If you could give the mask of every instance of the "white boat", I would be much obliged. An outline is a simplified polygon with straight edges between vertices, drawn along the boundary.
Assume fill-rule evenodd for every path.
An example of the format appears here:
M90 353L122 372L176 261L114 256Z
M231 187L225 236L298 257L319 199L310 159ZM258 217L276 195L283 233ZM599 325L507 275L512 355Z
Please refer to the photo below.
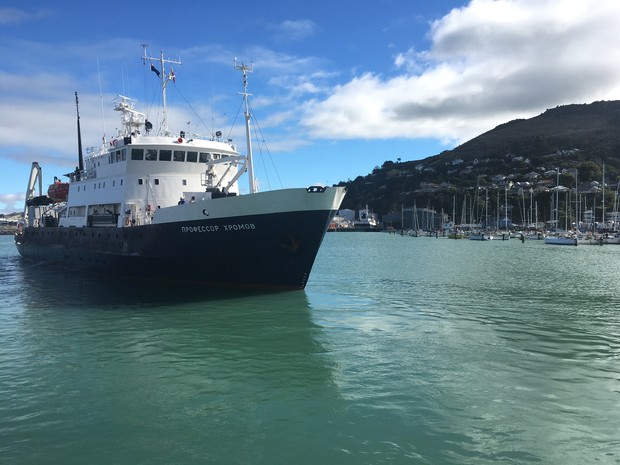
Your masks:
M545 236L546 235L542 232L529 232L523 235L525 240L544 240Z
M325 233L345 195L345 188L316 186L258 192L253 172L247 80L252 67L235 63L235 69L243 73L247 153L242 155L231 140L222 140L220 131L204 140L181 131L172 135L166 124L166 87L174 78L174 73L165 69L173 60L148 57L146 47L142 59L156 69L161 81L163 109L162 129L154 134L152 123L136 110L131 99L120 95L113 108L119 112L121 123L118 135L84 156L81 147L79 108L77 116L79 154L77 168L67 175L69 179L65 187L55 186L47 196L42 190L42 169L36 161L32 165L22 220L15 238L17 250L25 259L34 259L77 270L113 276L204 285L242 286L264 288L301 289L305 287L315 258ZM249 179L249 193L241 195L237 181L246 171Z
M370 211L366 205L366 208L359 210L357 220L352 221L352 225L354 230L360 230L365 231L378 230L379 226L378 215Z
M553 235L547 235L544 239L544 244L555 245L565 245L578 246L578 239L574 235L566 234L555 234Z
M494 240L506 241L510 239L516 237L508 231L497 231L491 234L491 239ZM520 239L520 236L516 236L519 237Z
M576 236L579 245L603 245L605 242L603 236L598 234L597 235L587 234L579 234Z
M493 235L487 232L473 232L468 236L470 241L471 240L482 241L491 240Z

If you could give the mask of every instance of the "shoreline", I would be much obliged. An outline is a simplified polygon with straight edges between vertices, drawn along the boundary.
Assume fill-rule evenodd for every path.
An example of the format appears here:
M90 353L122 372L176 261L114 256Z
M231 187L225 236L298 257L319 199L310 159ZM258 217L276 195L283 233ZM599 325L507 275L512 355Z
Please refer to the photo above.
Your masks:
M17 226L14 226L10 225L12 226L7 226L0 228L0 235L12 235L16 233L17 231Z

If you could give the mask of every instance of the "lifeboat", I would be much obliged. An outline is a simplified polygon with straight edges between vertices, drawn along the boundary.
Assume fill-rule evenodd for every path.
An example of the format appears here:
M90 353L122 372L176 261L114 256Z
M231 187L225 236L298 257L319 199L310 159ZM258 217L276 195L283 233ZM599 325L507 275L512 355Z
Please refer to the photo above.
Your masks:
M61 182L57 181L50 185L47 192L49 197L55 202L64 202L67 200L69 188L69 182Z

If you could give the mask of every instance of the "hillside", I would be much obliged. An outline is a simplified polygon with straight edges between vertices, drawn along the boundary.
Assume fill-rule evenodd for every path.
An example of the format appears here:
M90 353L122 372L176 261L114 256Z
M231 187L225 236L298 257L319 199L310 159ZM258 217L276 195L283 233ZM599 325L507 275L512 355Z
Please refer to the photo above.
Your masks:
M427 207L452 212L454 202L460 207L466 195L472 195L478 186L487 190L503 190L512 181L511 197L523 196L523 189L537 196L542 203L548 203L550 187L556 186L556 178L549 171L559 168L563 173L560 179L561 185L571 188L578 182L580 192L591 191L592 181L602 182L602 168L604 163L606 184L615 188L620 170L620 101L603 101L590 104L559 106L533 118L514 120L503 124L453 149L421 160L411 161L387 161L371 173L340 184L349 188L342 208L361 209L367 204L373 211L382 214L398 211L403 206Z

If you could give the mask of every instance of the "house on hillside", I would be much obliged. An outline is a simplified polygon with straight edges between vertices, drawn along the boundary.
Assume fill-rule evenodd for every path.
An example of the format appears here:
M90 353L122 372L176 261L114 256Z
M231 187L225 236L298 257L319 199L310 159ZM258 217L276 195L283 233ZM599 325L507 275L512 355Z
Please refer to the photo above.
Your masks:
M439 185L435 183L429 182L421 182L420 184L420 188L415 190L414 192L419 193L430 193L435 192L439 189Z
M525 174L524 177L528 182L533 183L537 181L540 177L541 176L537 173L535 172L532 172Z

